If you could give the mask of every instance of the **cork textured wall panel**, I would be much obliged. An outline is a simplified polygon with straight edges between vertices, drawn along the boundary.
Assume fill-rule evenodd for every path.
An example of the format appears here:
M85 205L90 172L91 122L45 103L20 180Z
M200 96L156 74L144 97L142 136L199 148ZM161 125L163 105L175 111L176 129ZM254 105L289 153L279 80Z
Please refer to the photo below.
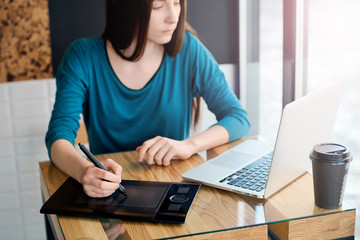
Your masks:
M32 79L40 79L52 77L51 51L49 25L48 0L24 0L20 1L8 0L0 0L0 78L0 82L7 82Z

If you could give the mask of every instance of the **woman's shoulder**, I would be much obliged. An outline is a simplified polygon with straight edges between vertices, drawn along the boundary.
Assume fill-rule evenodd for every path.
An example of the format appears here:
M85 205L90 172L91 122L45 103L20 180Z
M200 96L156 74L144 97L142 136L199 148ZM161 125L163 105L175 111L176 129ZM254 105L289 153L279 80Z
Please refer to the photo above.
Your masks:
M185 33L184 40L183 48L182 50L184 55L187 55L197 59L200 60L212 59L213 57L211 53L208 49L201 41L199 38L190 32L186 31Z
M100 37L94 37L90 38L81 38L74 41L70 44L70 48L81 49L92 49L95 47L102 46L102 47L104 46L104 42L102 38Z
M192 33L188 31L185 31L182 48L181 49L178 55L179 57L184 58L193 58L197 55L196 54L201 46L201 44L197 37Z
M188 31L185 31L184 40L184 46L187 47L191 47L200 43L199 39L192 33Z
M62 70L66 72L76 66L76 69L80 69L81 66L91 66L94 60L98 59L98 57L102 55L104 51L104 47L103 40L99 38L84 38L78 39L72 42L67 49L62 59L61 64L59 68L60 73Z
M197 54L201 52L207 52L208 50L204 44L203 44L199 38L192 33L188 31L186 31L184 37L183 50L189 54L190 53Z
M74 59L72 58L81 59L92 59L94 55L97 56L103 52L104 50L104 43L102 38L98 37L93 37L95 38L81 38L76 40L71 43L67 49L65 54L65 58L67 58Z

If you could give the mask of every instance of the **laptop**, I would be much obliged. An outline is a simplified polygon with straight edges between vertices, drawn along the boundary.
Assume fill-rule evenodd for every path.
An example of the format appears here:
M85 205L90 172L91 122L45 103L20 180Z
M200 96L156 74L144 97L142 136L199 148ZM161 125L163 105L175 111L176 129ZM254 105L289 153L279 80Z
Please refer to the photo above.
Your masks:
M311 160L309 158L309 154L315 144L331 141L332 132L345 80L337 80L337 81L325 87L286 105L283 110L276 140L275 146L263 141L249 139L213 159L206 162L184 173L182 177L186 180L197 182L214 187L258 198L266 199L312 168L311 167Z

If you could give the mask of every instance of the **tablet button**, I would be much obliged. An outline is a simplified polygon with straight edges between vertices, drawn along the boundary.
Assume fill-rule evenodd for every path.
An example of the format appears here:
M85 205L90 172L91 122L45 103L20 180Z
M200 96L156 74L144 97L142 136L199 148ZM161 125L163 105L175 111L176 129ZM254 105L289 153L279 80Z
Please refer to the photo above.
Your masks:
M170 201L177 203L180 203L185 202L189 200L189 196L184 194L174 194L176 195L172 195L170 198Z
M181 206L180 204L170 204L168 208L169 211L179 211Z
M188 193L189 189L189 187L179 187L177 193L180 194L184 194Z

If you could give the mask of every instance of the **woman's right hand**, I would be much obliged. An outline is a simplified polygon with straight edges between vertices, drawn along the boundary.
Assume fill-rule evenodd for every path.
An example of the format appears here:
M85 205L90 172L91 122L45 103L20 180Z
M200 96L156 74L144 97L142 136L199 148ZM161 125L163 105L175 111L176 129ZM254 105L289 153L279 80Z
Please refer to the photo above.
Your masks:
M81 183L82 183L84 192L89 196L98 198L102 197L106 197L110 195L119 188L119 185L121 181L121 177L122 167L111 159L107 159L103 161L102 160L102 164L108 171L103 170L92 165L86 167L82 176Z

